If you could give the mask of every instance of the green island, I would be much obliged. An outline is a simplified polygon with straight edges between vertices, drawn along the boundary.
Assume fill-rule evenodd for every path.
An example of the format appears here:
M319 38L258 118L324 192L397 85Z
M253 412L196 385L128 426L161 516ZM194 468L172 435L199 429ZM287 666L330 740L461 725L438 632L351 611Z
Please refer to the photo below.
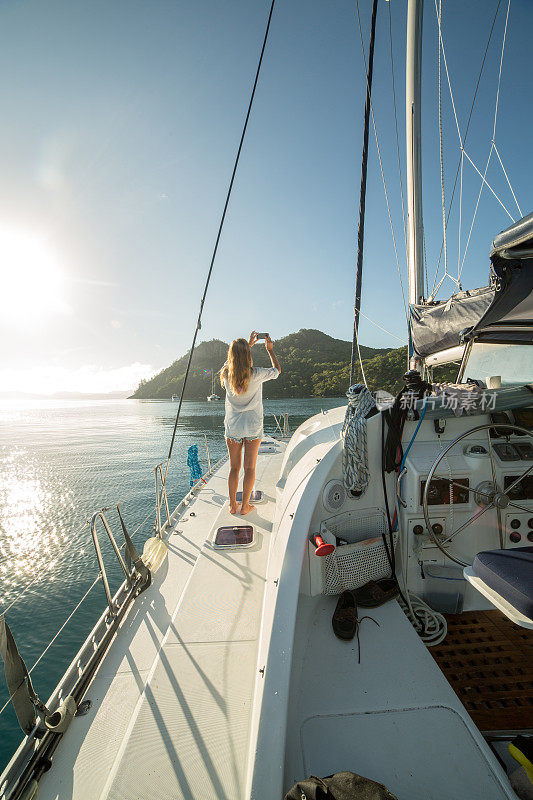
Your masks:
M282 375L275 381L269 382L265 388L265 396L270 399L304 397L338 397L344 395L349 385L351 342L334 338L318 330L304 329L275 341L275 350L283 370ZM360 350L368 386L372 391L383 389L395 394L402 386L407 360L407 348L384 349L361 346ZM226 359L229 344L217 339L200 343L195 350L185 396L189 400L205 400L210 391L211 381L209 370L219 371ZM188 353L150 379L141 381L131 398L137 399L170 399L174 393L179 395L182 388L188 357ZM259 343L253 349L254 364L258 366L271 366L263 344ZM453 380L457 371L457 367L449 366L439 371L438 380ZM357 362L355 382L362 382L360 366ZM220 385L217 381L215 391L219 391Z

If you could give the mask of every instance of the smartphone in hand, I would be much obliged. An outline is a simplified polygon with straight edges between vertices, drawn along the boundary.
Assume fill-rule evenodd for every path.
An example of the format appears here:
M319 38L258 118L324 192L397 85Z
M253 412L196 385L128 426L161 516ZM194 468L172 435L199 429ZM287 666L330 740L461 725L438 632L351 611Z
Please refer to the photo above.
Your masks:
M268 333L256 333L256 340L262 340L266 339L269 335Z

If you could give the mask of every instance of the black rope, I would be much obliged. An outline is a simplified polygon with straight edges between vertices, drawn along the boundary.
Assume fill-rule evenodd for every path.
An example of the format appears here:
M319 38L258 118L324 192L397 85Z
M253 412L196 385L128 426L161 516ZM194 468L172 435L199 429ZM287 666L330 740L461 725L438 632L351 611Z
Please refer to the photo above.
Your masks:
M377 6L378 0L373 0L373 4L371 24L371 31L368 60L367 86L364 115L364 126L362 160L361 172L358 241L356 280L354 311L354 323L351 354L350 373L350 387L354 382L355 359L358 337L359 313L361 301L364 234L367 172L369 125L373 68L373 62Z
M191 347L174 426L168 457L167 465L164 478L165 482L172 453L185 391L190 369L198 332L201 328L201 319L204 305L212 273L222 231L237 169L257 86L263 58L267 42L275 1L272 0L265 33L249 103L245 120L226 198L211 259L208 273L202 297L196 326Z

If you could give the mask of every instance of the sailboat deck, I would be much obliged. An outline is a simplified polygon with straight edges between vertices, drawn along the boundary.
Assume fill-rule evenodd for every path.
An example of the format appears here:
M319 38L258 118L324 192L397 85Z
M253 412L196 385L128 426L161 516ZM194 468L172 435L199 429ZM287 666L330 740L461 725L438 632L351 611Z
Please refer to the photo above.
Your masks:
M284 449L281 443L274 451L258 457L256 486L264 491L264 499L246 519L229 515L227 501L227 461L211 478L177 520L168 539L168 555L148 588L133 605L86 696L93 702L89 714L74 721L55 754L53 767L40 781L39 800L56 798L136 800L153 797L174 799L196 797L201 786L204 800L236 800L244 795L253 689L258 675L258 644L275 501L275 486ZM239 524L245 520L254 527L254 546L240 551L214 549L212 542L218 526Z
M286 789L302 776L331 774L338 771L351 770L384 784L400 800L426 800L445 796L447 800L474 798L501 800L514 796L503 774L493 762L493 756L430 655L431 650L423 645L396 600L374 609L360 609L362 615L368 615L376 621L362 620L360 627L360 664L357 641L343 642L334 637L331 622L337 597L300 598L299 628L295 645L296 662L292 681L284 783Z
M533 729L533 631L515 625L497 610L464 612L456 615L447 615L448 631L446 639L438 646L430 648L430 652L478 727L484 732L517 729Z

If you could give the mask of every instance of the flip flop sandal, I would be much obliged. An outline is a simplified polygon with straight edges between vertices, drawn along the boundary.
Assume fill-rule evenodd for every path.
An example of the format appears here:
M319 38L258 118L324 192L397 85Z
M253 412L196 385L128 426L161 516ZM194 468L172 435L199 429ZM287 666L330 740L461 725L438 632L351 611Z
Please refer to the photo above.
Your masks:
M377 607L398 596L399 592L396 581L392 579L385 579L378 581L371 581L354 591L356 602L360 607L371 608Z
M346 640L350 640L354 638L357 628L358 621L357 612L357 603L355 597L355 593L348 589L341 594L337 603L332 619L332 625L334 633L339 639Z

